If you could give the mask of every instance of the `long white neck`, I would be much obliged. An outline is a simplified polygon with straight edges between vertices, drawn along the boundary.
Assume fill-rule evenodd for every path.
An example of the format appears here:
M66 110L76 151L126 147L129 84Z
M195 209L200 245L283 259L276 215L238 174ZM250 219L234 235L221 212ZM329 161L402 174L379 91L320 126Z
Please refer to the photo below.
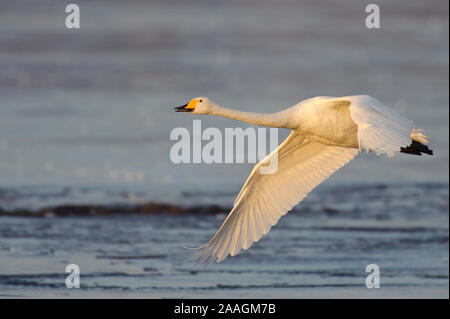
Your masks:
M283 111L275 113L266 113L244 112L239 111L223 107L213 103L211 103L210 110L208 114L221 116L237 120L255 125L262 126L280 128L288 128L292 129L289 124L288 119Z

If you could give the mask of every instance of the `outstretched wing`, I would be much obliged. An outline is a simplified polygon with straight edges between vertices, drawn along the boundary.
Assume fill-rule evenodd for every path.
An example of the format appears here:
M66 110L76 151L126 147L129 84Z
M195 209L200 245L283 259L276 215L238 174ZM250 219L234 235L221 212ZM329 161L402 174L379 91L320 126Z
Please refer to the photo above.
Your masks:
M345 98L351 102L350 107L350 113L353 120L358 126L358 140L360 150L373 151L378 155L385 154L391 157L402 148L411 144L411 138L421 142L426 142L426 137L417 130L414 130L414 123L381 103L371 96L353 96Z
M201 251L193 258L198 258L199 262L206 261L207 264L215 260L219 262L223 260L229 255L234 256L242 249L246 249L268 232L278 221L283 216L305 197L313 189L333 173L346 164L358 154L359 150L326 145L311 141L296 132L292 132L288 137L277 149L256 165L247 180L237 198L233 208L220 228L208 243L200 247ZM278 155L278 168L274 174L260 174L260 167L272 160Z

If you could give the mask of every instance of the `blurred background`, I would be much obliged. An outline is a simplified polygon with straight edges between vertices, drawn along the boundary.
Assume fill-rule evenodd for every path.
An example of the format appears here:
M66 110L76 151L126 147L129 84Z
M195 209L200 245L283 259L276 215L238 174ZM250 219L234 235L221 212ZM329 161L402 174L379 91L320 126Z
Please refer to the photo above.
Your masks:
M203 127L246 127L246 124L216 117L191 116L173 113L173 107L184 104L195 96L207 96L218 104L248 111L274 112L289 107L304 99L320 95L337 96L369 94L413 120L427 135L435 156L414 157L402 154L392 159L363 154L326 182L306 205L321 204L326 193L346 185L348 192L340 193L330 201L338 205L346 198L353 204L365 196L354 194L358 188L390 199L377 201L389 205L396 197L408 203L403 207L405 220L412 218L408 213L420 206L423 218L433 209L432 223L448 225L449 131L449 82L448 1L376 1L381 10L381 29L367 29L365 25L367 1L221 0L120 1L77 0L81 13L81 29L67 29L65 25L67 1L19 1L0 1L0 208L7 212L19 209L30 210L63 204L117 204L155 201L181 205L218 204L228 208L252 168L252 164L172 164L168 154L174 142L169 140L171 129L178 127L192 128L192 119L201 119ZM438 264L448 268L448 227L444 227L437 242ZM11 257L7 268L0 260L0 272L12 271L16 264L10 248L24 243L9 244L6 227L3 233L5 256ZM211 219L208 230L197 239L203 242L222 220ZM448 270L438 274L448 285ZM383 195L371 190L371 185L381 188ZM289 132L280 131L280 142ZM25 226L20 221L17 230Z

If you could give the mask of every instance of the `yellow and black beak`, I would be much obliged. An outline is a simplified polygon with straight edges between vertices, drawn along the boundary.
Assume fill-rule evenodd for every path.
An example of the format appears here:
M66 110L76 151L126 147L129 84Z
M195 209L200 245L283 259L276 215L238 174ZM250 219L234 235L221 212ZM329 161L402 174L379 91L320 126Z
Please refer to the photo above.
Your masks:
M178 112L192 112L196 107L199 102L200 101L196 99L192 99L189 103L186 104L175 108L175 111Z
M192 112L193 110L193 108L190 109L186 108L188 106L188 102L187 104L181 106L175 107L175 112Z

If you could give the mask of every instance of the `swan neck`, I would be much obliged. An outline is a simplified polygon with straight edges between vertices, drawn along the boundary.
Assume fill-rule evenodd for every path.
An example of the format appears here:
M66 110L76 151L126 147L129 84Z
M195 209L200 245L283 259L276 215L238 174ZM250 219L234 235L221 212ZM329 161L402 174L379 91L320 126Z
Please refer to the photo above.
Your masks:
M282 117L280 116L280 112L276 113L267 113L245 112L239 111L221 106L213 103L210 114L213 115L221 116L237 120L251 124L260 126L275 127L279 128L286 127Z

